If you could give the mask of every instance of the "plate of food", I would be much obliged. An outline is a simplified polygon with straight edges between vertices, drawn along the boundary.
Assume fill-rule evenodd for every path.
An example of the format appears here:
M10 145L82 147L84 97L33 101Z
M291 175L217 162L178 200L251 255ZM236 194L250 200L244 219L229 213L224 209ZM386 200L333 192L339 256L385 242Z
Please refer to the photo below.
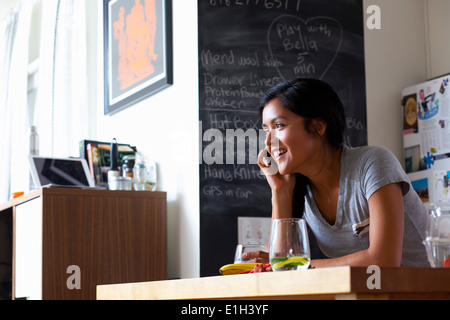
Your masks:
M233 263L235 264L230 264L222 266L219 270L220 274L223 275L244 274L251 273L267 272L272 271L271 265L269 264L257 263Z

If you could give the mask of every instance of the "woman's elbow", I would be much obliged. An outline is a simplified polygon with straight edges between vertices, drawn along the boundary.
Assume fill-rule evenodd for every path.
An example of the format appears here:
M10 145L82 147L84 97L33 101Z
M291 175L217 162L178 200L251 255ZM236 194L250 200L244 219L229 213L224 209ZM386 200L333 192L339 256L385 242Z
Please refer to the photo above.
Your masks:
M401 265L402 255L400 251L400 253L394 252L389 253L387 252L381 252L371 253L369 248L368 252L369 254L368 261L371 265L375 265L381 267L400 267Z

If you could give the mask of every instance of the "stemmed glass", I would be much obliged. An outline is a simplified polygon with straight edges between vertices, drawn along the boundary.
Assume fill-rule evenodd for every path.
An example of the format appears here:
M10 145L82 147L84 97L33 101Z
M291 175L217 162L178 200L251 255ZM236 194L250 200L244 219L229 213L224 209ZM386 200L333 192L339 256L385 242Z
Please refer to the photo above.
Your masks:
M308 269L310 262L310 250L306 224L304 219L289 218L287 219L276 219L272 220L269 254L270 261L273 271L299 270Z
M245 253L256 252L260 253L261 252L267 252L268 251L265 245L261 244L238 244L236 248L235 255L234 263L257 262L255 261L259 260L255 258L247 258L247 259L242 256Z

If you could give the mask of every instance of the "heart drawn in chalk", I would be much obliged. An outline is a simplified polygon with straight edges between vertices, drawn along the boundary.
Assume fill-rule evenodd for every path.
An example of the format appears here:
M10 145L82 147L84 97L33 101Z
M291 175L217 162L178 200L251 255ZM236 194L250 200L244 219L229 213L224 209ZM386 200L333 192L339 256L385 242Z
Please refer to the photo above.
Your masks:
M273 59L280 62L275 66L280 76L284 80L296 79L300 77L322 79L334 63L341 48L343 37L343 29L339 21L329 17L314 17L307 20L306 21L298 17L290 15L283 15L274 20L270 25L267 38L268 42L269 51Z

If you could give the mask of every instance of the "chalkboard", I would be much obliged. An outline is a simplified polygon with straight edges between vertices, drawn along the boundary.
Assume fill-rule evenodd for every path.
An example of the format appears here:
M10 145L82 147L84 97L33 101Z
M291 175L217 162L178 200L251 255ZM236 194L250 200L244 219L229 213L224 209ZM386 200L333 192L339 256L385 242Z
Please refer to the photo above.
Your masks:
M271 217L270 190L256 163L256 155L264 146L264 136L261 131L261 120L256 108L258 101L267 90L278 83L300 77L318 78L328 82L338 93L346 108L347 124L344 141L351 146L367 145L363 13L362 0L198 0L199 112L201 141L200 152L200 276L217 275L220 266L233 262L235 247L237 243L237 220L239 216L250 217Z

